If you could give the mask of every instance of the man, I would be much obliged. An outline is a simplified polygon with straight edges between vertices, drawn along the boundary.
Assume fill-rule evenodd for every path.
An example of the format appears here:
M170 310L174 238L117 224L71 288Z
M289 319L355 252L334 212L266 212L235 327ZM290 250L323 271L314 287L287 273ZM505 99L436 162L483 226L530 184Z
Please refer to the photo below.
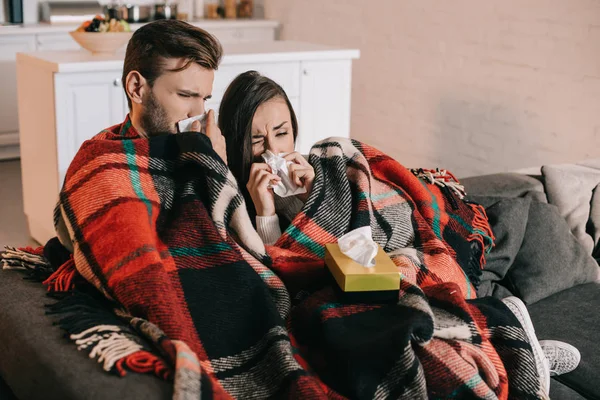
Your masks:
M174 134L178 133L177 122L205 112L205 102L211 98L215 71L218 67L222 56L222 47L216 38L205 31L182 21L170 20L160 20L148 24L135 31L127 47L124 62L122 82L127 98L130 112L122 123L108 128L99 133L97 137L108 134L126 135L132 137L150 137L168 132ZM227 164L225 139L216 123L213 109L208 111L205 133L218 156ZM58 206L55 211L55 226L59 240L69 251L73 252L73 245L63 217ZM201 132L201 124L196 120L190 129L197 132Z
M205 31L181 21L167 20L160 20L143 26L134 33L127 47L124 63L122 82L128 101L130 114L120 127L130 125L129 129L135 129L139 135L149 137L159 133L177 133L177 122L205 112L205 102L211 98L215 71L218 67L222 54L222 48L218 40ZM214 110L209 110L207 117L206 134L210 139L214 149L226 164L225 141L215 121ZM200 132L200 123L195 121L191 129Z

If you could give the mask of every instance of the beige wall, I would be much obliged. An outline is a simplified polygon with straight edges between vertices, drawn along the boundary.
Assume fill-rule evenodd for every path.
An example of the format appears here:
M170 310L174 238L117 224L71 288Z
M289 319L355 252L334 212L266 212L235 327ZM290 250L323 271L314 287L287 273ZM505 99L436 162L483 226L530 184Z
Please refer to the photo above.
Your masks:
M352 0L265 0L266 17L282 22L281 39L306 41L361 49L361 59L354 63L352 102L352 136L382 149L407 166L439 167L448 168L460 176L511 170L550 163L565 162L600 156L600 2L596 0Z

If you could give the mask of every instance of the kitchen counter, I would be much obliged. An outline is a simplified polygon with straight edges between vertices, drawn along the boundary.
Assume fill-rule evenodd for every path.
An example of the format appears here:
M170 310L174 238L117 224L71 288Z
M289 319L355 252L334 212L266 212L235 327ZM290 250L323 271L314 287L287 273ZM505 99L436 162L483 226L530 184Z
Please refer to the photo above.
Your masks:
M17 53L38 53L32 61L52 73L68 71L113 71L122 70L124 45L119 56L111 57L93 57L79 46L68 33L77 27L73 25L41 24L15 26L0 26L0 97L0 160L19 157L19 128L17 104L16 69ZM238 19L240 20L200 20L191 23L203 28L213 35L228 49L231 43L240 43L271 42L277 39L278 21ZM132 29L137 29L144 24L132 24ZM238 61L244 56L237 56ZM243 46L242 49L251 49Z
M224 52L222 64L235 64L251 62L280 62L301 60L308 61L314 61L344 58L349 59L355 59L359 57L359 50L351 49L343 49L322 45L289 41L273 41L271 42L243 43L235 43L223 44ZM112 70L123 68L124 51L111 55L94 55L84 49L77 51L54 51L23 53L17 53L17 63L26 62L31 65L36 64L38 68L53 72L88 72Z
M39 23L37 24L4 25L0 26L0 35L24 35L29 34L52 33L69 32L75 30L80 24L59 24ZM233 20L215 20L205 19L203 20L189 21L189 23L210 31L214 29L229 28L275 28L279 26L278 21L245 19ZM144 23L132 23L130 26L133 31L144 25Z

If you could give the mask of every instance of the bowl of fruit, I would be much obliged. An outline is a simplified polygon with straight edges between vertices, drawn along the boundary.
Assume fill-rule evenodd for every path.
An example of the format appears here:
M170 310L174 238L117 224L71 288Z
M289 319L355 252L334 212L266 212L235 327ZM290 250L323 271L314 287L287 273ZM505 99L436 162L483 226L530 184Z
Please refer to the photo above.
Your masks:
M114 19L107 20L102 16L97 16L92 20L86 21L79 26L76 30L70 33L71 37L83 48L95 54L113 54L127 43L132 35L129 25L125 20L120 20Z

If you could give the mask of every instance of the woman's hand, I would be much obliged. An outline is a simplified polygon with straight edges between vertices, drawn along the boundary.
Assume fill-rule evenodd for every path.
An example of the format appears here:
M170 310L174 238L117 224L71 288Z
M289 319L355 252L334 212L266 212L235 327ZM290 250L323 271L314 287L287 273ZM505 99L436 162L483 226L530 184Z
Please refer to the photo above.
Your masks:
M304 202L307 200L312 190L313 183L315 176L314 169L300 153L296 152L293 152L283 157L287 160L292 162L288 167L290 179L297 185L306 189L306 193L297 195L298 198Z
M264 163L253 163L250 170L249 180L246 186L252 199L258 216L271 216L275 215L274 193L269 187L273 182L275 184L282 180L280 177L271 173L270 167Z
M226 142L224 137L221 132L215 120L214 110L210 109L206 117L206 136L208 136L216 153L220 156L224 163L227 165ZM191 131L201 132L201 123L198 121L194 121L191 127Z

